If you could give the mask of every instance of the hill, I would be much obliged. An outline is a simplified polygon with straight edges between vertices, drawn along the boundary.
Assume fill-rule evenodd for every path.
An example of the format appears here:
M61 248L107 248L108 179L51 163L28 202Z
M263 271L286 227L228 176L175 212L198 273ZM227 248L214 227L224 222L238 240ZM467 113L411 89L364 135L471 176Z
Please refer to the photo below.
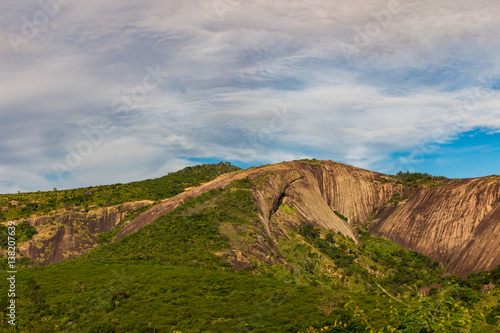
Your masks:
M53 215L55 223L64 233L58 246L39 240L51 233L36 225L48 217L35 217L26 220L39 234L25 230L24 253L38 265L46 263L37 259L45 258L57 263L40 267L24 267L18 275L18 330L27 332L310 332L499 332L500 269L494 267L498 254L494 236L480 233L494 223L496 211L491 202L498 199L496 178L453 180L418 174L401 174L389 176L333 162L312 160L290 162L230 172L204 184L186 190L172 197L150 203L143 200L102 208L102 217L77 221L76 215L92 212L64 212L65 216ZM450 265L464 252L476 255L475 237L480 234L492 251L472 264ZM84 239L85 230L91 247L74 255L73 260L52 256L53 252L65 253L69 237ZM29 250L38 246L45 251L33 257ZM463 277L469 273L467 280L450 273L450 267ZM98 229L110 221L108 231ZM6 298L3 294L0 299L4 309ZM425 206L433 210L435 214L425 212ZM442 232L436 238L429 232ZM466 224L474 218L474 227Z
M18 246L22 253L36 264L47 264L73 258L92 249L100 243L104 243L117 232L121 227L132 219L140 212L152 207L163 200L181 193L185 190L210 181L227 172L234 172L241 169L226 162L212 165L200 165L186 168L160 178L125 184L118 184L57 191L0 195L0 223L6 224L10 220L16 220L17 224L31 230L30 237L21 238ZM3 238L0 234L0 248L6 248L6 235L4 229Z

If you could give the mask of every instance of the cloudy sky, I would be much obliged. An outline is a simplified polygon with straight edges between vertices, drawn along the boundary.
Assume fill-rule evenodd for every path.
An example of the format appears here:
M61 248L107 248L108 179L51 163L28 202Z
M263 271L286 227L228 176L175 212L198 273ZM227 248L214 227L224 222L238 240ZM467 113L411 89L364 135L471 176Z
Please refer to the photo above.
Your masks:
M0 193L68 188L131 181L157 177L189 165L224 160L243 167L304 158L330 159L381 172L392 173L401 170L427 172L453 177L468 177L500 174L500 39L499 2L495 0L466 1L462 0L357 0L353 1L321 0L186 0L180 1L140 0L46 0L40 1L0 0Z

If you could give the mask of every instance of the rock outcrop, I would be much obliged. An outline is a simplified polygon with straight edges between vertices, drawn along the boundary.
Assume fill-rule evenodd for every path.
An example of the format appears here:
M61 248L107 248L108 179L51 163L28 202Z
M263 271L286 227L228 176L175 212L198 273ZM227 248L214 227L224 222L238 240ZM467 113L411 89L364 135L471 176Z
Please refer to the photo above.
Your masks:
M402 186L372 181L384 175L335 162L318 162L314 164L303 162L295 161L291 162L253 168L221 176L215 180L166 200L140 215L117 235L116 239L133 233L141 228L173 210L181 203L188 199L204 193L212 189L226 187L230 182L247 178L253 179L257 185L254 190L254 196L262 214L262 224L270 237L269 222L281 203L288 203L297 209L303 222L340 232L349 237L355 239L353 225L367 220L375 207L381 205L396 192ZM337 211L348 218L349 224L333 212Z
M493 177L448 180L441 186L433 188L418 188L406 194L408 198L395 206L391 204L382 208L370 225L370 230L376 234L382 235L407 248L424 254L444 265L450 262L445 272L459 275L465 277L467 273L493 269L500 264L500 209L496 206L500 198L500 179Z
M32 240L20 244L19 248L21 254L25 255L38 264L46 264L55 263L67 259L71 259L92 250L97 244L97 234L114 230L118 223L126 217L128 212L132 211L151 204L151 201L138 201L105 208L95 209L88 212L66 211L50 216L33 217L20 220L16 223L26 222L33 226L37 229L38 233Z

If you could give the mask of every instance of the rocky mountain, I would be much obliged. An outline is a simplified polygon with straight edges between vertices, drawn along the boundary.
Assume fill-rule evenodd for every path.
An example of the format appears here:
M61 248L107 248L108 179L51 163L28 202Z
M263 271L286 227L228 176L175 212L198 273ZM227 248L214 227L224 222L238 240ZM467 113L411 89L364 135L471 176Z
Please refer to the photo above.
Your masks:
M367 224L370 231L387 238L404 247L426 255L443 265L447 265L446 272L466 277L467 273L493 269L500 264L500 176L466 179L441 179L427 183L406 183L394 177L334 162L333 161L296 161L252 168L225 174L214 180L162 201L115 230L114 241L135 232L176 208L179 204L213 189L226 188L231 182L249 180L256 184L251 190L259 209L259 221L263 238L268 237L277 245L280 236L286 235L284 227L309 224L342 233L356 241L355 227ZM126 215L121 211L131 211L153 202L135 202L94 213L76 213L51 216L50 221L58 221L52 229L43 226L49 222L47 217L31 218L28 222L43 231L21 247L23 253L35 260L43 259L45 263L57 262L87 252L97 245L97 234L112 231ZM232 264L241 268L252 263L252 257L264 258L269 255L269 249L264 246L244 250L236 246L231 250ZM284 214L279 207L293 207L293 214ZM82 231L79 236L75 231L75 220Z
M203 332L433 332L498 332L500 328L500 280L498 226L499 177L468 179L449 179L422 174L402 173L390 176L330 161L302 160L241 170L228 164L206 165L135 184L120 184L91 188L0 196L1 216L19 216L16 230L18 278L16 288L16 306L23 332ZM3 222L0 226L0 244L4 275L8 269L6 255L7 228ZM6 294L0 296L0 317L5 318ZM4 319L0 331L14 332ZM0 288L7 290L9 279L0 279Z
M500 210L498 206L500 195L500 177L492 176L483 178L447 180L439 186L432 188L419 188L408 191L402 201L396 205L382 207L369 227L374 233L382 235L405 247L427 255L444 265L449 263L445 271L465 277L467 273L493 269L500 264Z

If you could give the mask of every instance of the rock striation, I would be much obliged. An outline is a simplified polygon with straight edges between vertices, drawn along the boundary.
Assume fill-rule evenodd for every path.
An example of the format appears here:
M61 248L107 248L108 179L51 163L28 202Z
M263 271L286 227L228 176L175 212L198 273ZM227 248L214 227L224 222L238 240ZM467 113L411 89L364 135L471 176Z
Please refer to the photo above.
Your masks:
M493 269L500 264L500 209L496 206L500 198L500 179L496 177L448 180L441 186L430 188L418 188L407 194L407 199L396 205L391 205L383 207L370 225L370 230L376 234L382 235L407 248L424 254L444 265L448 264L445 272L466 277L467 273Z

